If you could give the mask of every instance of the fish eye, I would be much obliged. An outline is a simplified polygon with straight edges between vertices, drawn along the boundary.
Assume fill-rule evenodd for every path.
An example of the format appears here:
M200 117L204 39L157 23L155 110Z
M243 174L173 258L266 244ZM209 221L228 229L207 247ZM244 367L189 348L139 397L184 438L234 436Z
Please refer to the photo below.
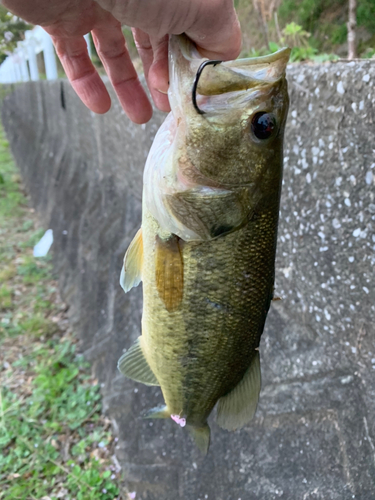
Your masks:
M277 127L277 122L275 117L273 113L261 112L257 112L253 117L251 123L251 128L253 133L256 138L261 140L265 140L271 137L274 133Z

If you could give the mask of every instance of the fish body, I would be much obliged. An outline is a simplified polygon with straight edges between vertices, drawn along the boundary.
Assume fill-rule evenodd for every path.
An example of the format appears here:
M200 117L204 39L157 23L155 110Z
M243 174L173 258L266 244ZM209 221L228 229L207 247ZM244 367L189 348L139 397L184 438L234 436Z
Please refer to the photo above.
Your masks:
M142 334L137 343L119 360L119 368L128 377L150 385L160 385L166 406L149 411L149 417L171 417L182 426L187 425L200 449L205 453L210 445L207 418L218 402L217 422L223 428L233 430L246 424L255 413L260 387L259 342L273 294L275 254L282 175L282 157L283 135L288 106L288 99L285 69L289 56L288 48L263 58L241 60L207 66L202 70L196 86L196 106L191 98L194 81L203 61L185 37L170 37L170 99L172 111L158 132L146 163L144 181L142 226L126 253L120 282L126 292L143 280L143 303Z

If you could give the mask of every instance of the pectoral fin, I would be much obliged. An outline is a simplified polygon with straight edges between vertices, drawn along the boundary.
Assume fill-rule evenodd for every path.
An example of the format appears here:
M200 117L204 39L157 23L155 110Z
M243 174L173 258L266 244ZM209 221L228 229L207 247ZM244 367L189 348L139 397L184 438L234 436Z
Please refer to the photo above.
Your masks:
M251 420L255 414L258 402L261 385L261 378L259 352L255 351L255 356L250 366L242 379L234 389L225 396L219 399L217 410L217 424L222 428L230 431L241 428Z
M118 362L118 368L121 373L127 377L135 381L140 382L146 385L154 386L158 386L160 385L156 377L152 371L144 355L140 342L140 336L129 350L124 353Z
M183 264L181 250L179 244L179 237L172 235L167 239L163 239L156 235L156 266L155 271L156 285L159 296L163 302L168 312L174 312L181 303L183 295Z
M132 288L138 286L142 279L143 251L143 247L142 228L140 228L131 243L124 257L124 262L120 278L120 284L124 291L127 292Z

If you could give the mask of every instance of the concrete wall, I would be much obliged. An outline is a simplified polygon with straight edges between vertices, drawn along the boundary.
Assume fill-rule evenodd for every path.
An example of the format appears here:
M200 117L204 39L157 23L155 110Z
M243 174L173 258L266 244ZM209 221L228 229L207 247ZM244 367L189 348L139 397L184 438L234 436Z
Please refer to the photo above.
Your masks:
M285 170L277 263L276 294L284 299L272 305L260 348L262 364L263 387L256 419L243 430L228 434L212 423L212 444L208 458L202 459L185 431L170 421L139 420L139 414L161 402L160 390L131 382L117 373L116 362L123 349L129 347L140 333L141 289L135 289L125 296L117 283L124 251L140 225L142 169L153 137L163 118L158 112L147 126L131 125L115 100L111 111L105 116L94 115L81 104L66 82L38 82L19 85L3 102L2 117L16 159L33 202L46 226L54 228L54 257L62 294L70 306L72 321L82 340L82 347L103 385L104 405L120 438L117 453L129 488L136 491L138 500L186 500L359 499L375 498L375 300L374 279L375 249L375 63L369 62L295 66L289 69L291 104L285 148Z

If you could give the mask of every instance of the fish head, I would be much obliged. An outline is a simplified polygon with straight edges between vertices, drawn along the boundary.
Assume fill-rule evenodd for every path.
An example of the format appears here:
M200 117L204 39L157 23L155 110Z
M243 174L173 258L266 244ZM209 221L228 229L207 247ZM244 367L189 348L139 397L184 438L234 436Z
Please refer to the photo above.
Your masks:
M214 63L202 58L190 40L186 36L171 37L169 54L170 80L169 98L173 115L177 128L176 133L178 146L175 161L180 163L180 176L191 183L196 182L202 184L204 178L220 186L248 185L266 177L276 175L282 164L282 143L288 108L288 95L285 71L290 55L290 49L286 48L267 56ZM272 164L273 172L267 172Z
M281 186L283 137L288 107L288 97L285 71L291 50L286 48L273 54L262 57L222 62L205 60L190 40L184 35L170 37L169 56L170 87L168 92L171 111L156 136L147 160L144 175L144 203L150 213L165 233L174 234L185 240L198 240L211 237L210 229L204 236L187 221L187 217L195 220L201 216L195 214L202 211L202 204L212 203L208 211L216 211L214 207L221 203L219 199L229 199L235 190L245 190L249 199L263 200L265 206L270 198L278 200ZM236 211L236 202L229 202L231 207ZM238 204L250 206L251 200Z

